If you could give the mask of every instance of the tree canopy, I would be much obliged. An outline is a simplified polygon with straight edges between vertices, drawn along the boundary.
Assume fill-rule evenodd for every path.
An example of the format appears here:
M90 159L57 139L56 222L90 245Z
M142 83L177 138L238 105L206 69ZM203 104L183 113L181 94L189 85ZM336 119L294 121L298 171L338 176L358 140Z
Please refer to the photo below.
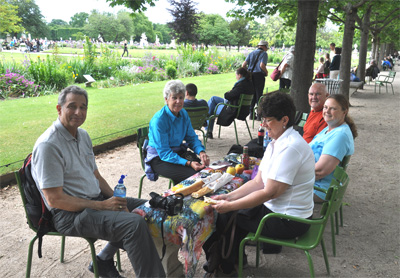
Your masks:
M23 29L20 25L21 19L22 18L18 17L17 6L12 5L6 2L6 0L0 0L0 33L15 33L19 32Z

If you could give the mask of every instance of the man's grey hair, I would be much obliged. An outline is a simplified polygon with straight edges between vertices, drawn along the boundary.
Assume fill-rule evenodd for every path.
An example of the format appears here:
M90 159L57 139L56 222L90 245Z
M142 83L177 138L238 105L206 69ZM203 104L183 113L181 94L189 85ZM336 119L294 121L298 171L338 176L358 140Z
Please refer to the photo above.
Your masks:
M88 92L80 87L73 85L72 85L63 89L60 93L58 99L58 105L62 106L65 104L67 95L71 93L74 94L78 95L82 95L85 97L86 101L86 105L88 105Z
M167 82L164 88L163 94L165 99L170 99L168 98L172 95L181 94L185 95L186 89L186 88L182 81L178 80L172 80L168 82Z

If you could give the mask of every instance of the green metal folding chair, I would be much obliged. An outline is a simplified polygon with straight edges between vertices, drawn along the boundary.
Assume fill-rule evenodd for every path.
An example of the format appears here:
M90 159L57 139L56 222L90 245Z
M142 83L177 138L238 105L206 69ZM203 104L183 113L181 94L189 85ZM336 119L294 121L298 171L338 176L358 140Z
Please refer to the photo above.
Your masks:
M237 119L239 117L241 109L245 109L246 107L250 107L253 96L254 95L241 94L240 96L239 103L238 105L234 105L226 103L218 103L214 111L214 114L209 117L209 119L216 118L218 117L217 110L218 112L218 107L222 105L238 109L237 110L236 118L233 120L237 144L239 144L239 140L238 139L236 123L235 119ZM252 137L247 121L247 117L242 121L245 121L250 138L252 141ZM218 138L220 138L221 129L221 125L220 124L219 129Z
M208 110L209 110L207 106L204 106L200 107L185 107L184 109L187 111L191 121L193 129L201 131L203 136L203 143L205 148L206 148L207 136L206 138L204 131L201 129L204 127L204 123L206 123L208 116Z
M30 229L35 232L35 235L30 242L28 252L27 264L26 269L26 278L31 277L31 271L33 251L34 244L38 237L36 234L37 230L34 226L30 219L29 219L26 207L27 201L21 181L21 177L19 171L15 171L15 175L17 182L18 187L24 208L25 212L26 219ZM94 273L94 276L97 278L99 277L98 268L96 257L96 252L94 244L96 240L91 238L81 237L87 241L89 245L91 253ZM65 240L66 236L60 233L56 232L49 232L45 235L53 236L57 236L61 237L61 247L60 262L63 264L64 260ZM121 271L120 254L118 249L117 256L117 263L118 271Z
M145 151L143 150L143 146L146 139L148 139L149 127L148 125L147 127L139 128L137 131L137 146L139 150L140 155L141 165L144 172L145 170L145 163L144 165ZM141 196L143 181L147 174L143 174L140 180L139 188L138 193L138 198L141 198ZM172 179L169 179L169 189L176 184L174 182ZM167 178L160 175L159 174L160 177L165 178Z
M323 234L329 217L335 210L339 209L341 203L349 182L347 174L339 167L335 168L340 174L340 181L335 178L331 181L331 185L327 193L327 201L323 203L319 218L309 219L300 218L278 213L272 213L267 215L261 220L256 233L250 233L241 241L239 251L239 265L238 276L243 277L243 252L247 241L252 241L257 243L256 262L256 267L259 267L259 251L260 243L266 243L284 246L299 249L304 251L307 257L310 271L310 276L314 278L314 268L312 259L309 250L316 248L320 243L322 248L325 264L329 276L330 273L329 263L323 238ZM310 229L303 235L294 239L275 239L263 236L261 234L265 222L269 219L275 217L308 224L311 225Z

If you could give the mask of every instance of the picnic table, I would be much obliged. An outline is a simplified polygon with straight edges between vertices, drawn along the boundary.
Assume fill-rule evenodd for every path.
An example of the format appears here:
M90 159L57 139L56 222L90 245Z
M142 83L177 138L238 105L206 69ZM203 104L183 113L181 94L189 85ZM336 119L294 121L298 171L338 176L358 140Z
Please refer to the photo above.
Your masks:
M185 269L186 277L194 277L197 265L202 251L202 247L205 242L214 231L215 229L217 212L212 208L210 204L204 202L203 198L195 199L189 195L184 198L182 211L177 215L164 218L165 214L164 210L152 208L148 202L132 211L138 214L145 218L148 224L151 233L154 238L161 238L161 225L164 221L163 231L164 229L164 239L168 241L181 246L181 254L185 260ZM164 197L174 193L174 191L184 186L188 186L194 183L199 179L212 175L215 170L209 167L190 177L164 193ZM215 195L227 193L238 188L250 178L244 175L236 175L232 180L221 188L216 192L210 194ZM214 163L213 167L221 166L220 171L225 172L228 166L227 160L221 160Z

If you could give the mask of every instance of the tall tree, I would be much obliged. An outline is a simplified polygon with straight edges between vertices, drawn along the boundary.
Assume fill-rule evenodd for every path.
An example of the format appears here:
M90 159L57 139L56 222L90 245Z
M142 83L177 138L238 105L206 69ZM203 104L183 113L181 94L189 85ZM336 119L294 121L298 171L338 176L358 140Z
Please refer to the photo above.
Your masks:
M36 4L34 0L8 0L9 3L15 6L18 6L18 17L22 18L21 24L27 32L31 34L34 37L44 37L49 35L49 29L43 19L43 16L39 8Z
M66 26L69 24L65 21L60 19L52 19L52 20L48 25L52 27L57 26Z
M6 2L6 0L0 0L0 33L15 33L19 32L23 29L21 25L20 26L21 19L17 14L17 6L14 6Z
M208 15L202 14L199 24L198 34L200 43L204 43L207 48L209 44L224 45L229 45L229 43L233 41L235 45L236 41L235 36L231 33L228 22L221 16L217 14L212 14Z
M81 13L77 13L72 16L70 22L69 20L69 24L73 27L82 27L89 22L88 21L89 14L84 12L79 12Z
M284 19L287 26L294 26L297 22L296 41L295 46L296 48L293 71L294 71L291 89L291 94L296 105L297 110L308 113L309 109L307 98L308 90L312 82L313 68L315 49L316 34L319 0L302 0L294 1L272 0L224 0L228 2L237 3L237 8L229 12L229 15L254 18L255 17L263 18L267 15L274 15L278 13Z
M89 17L89 22L84 28L88 34L92 38L97 38L101 37L104 42L111 41L117 41L122 38L120 36L122 32L122 27L118 21L115 15L108 13L102 13L102 14L97 11L93 11Z
M111 7L117 6L118 5L122 5L130 9L135 12L136 11L141 12L139 11L144 11L147 9L146 5L153 6L155 6L155 2L159 0L107 0L105 1L109 2Z
M170 34L171 34L172 30L165 24L160 24L156 23L155 25L153 22L153 29L154 31L158 36L160 40L160 42L166 44L166 43L170 43L172 38Z
M237 40L236 43L238 52L240 50L240 46L245 46L249 45L249 42L251 38L251 34L249 28L249 20L242 18L236 18L229 23L230 30L234 36Z
M133 23L134 29L134 34L133 34L136 41L140 40L142 34L145 33L149 42L155 42L155 32L154 32L152 23L149 20L143 13L133 13L132 16Z
M174 20L167 25L174 30L173 33L179 42L186 44L188 43L197 42L198 38L196 32L199 26L199 19L195 5L198 4L189 0L181 0L177 1L173 0L167 0L173 8L168 10L171 14Z

